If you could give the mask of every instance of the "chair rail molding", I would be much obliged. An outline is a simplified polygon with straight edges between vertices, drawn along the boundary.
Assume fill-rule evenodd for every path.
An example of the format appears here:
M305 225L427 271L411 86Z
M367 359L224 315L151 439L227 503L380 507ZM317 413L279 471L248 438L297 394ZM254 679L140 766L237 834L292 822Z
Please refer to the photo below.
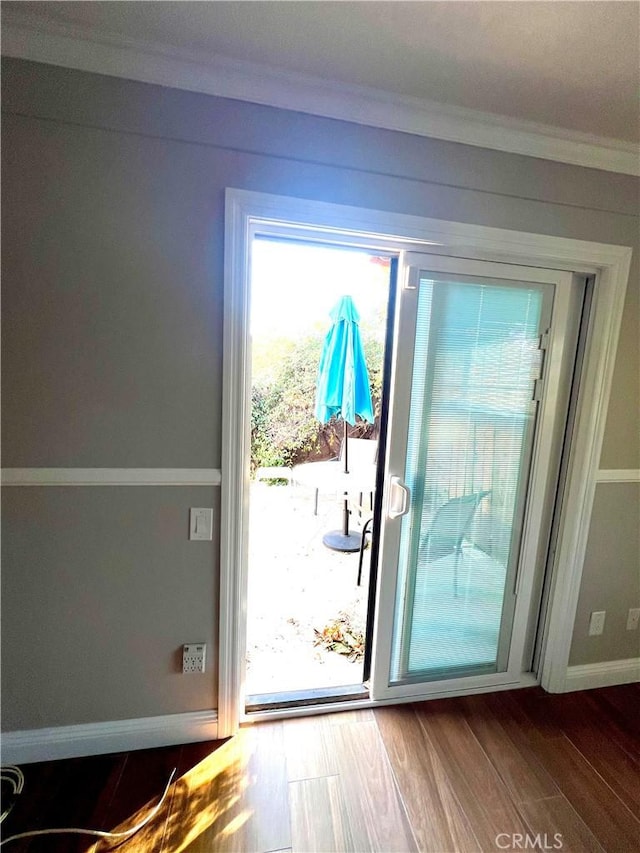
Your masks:
M199 486L208 485L219 486L221 482L221 473L219 469L190 468L186 469L120 468L3 468L1 472L1 486Z
M597 483L629 483L640 482L640 469L599 469L596 475L596 479Z
M551 603L544 628L539 678L546 691L557 692L566 689L565 683L607 410L632 251L629 247L439 220L228 188L226 193L225 230L223 402L222 425L225 456L222 469L220 615L218 721L220 737L233 735L244 715L244 648L246 640L246 567L248 512L248 467L250 363L249 359L250 245L254 235L290 236L344 245L358 245L395 254L411 251L558 269L594 276L592 305L588 323L560 527L552 573Z

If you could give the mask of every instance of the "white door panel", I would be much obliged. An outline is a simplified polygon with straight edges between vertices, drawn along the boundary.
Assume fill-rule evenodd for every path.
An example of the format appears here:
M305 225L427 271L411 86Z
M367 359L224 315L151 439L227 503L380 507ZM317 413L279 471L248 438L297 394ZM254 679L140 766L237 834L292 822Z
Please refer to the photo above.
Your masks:
M381 525L381 553L371 687L373 699L436 694L453 686L460 690L518 683L521 675L534 576L545 556L544 503L548 491L553 438L558 426L558 391L566 344L565 330L572 278L567 272L410 253L403 256L405 287L398 293L386 475L385 515Z

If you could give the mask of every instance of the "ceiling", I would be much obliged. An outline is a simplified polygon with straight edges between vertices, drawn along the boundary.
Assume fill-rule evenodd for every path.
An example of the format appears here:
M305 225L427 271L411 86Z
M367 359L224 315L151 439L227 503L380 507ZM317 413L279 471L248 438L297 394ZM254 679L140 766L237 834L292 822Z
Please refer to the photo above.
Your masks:
M629 143L639 140L640 40L640 5L636 2L431 2L269 2L217 2L2 2L3 20L26 15L49 24L73 25L90 38L116 37L207 57L261 65L295 79L300 74L383 93L492 114Z

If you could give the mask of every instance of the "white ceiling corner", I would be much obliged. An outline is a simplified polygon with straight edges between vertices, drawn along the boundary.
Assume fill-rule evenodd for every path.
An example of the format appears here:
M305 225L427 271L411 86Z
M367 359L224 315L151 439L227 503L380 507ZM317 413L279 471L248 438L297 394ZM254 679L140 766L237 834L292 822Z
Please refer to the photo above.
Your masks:
M454 142L630 175L640 175L640 151L634 143L436 102L358 85L352 85L245 61L232 59L200 50L177 48L166 43L143 40L104 29L91 28L18 11L5 5L2 17L2 51L3 55L266 105Z

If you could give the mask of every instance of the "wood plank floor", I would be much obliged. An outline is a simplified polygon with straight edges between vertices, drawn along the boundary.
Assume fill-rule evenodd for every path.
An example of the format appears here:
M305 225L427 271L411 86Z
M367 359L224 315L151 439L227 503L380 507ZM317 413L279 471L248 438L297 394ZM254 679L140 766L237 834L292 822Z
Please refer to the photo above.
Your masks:
M110 849L125 853L234 852L239 853L367 853L373 851L436 853L507 850L640 851L640 684L552 696L537 688L271 722L247 727L231 740L23 766L26 788L2 828L4 837L29 829L71 826L121 831L138 823L158 801L173 767L178 770L162 809L142 831L119 845L80 836L51 836L13 842L5 850L58 853L101 853Z

